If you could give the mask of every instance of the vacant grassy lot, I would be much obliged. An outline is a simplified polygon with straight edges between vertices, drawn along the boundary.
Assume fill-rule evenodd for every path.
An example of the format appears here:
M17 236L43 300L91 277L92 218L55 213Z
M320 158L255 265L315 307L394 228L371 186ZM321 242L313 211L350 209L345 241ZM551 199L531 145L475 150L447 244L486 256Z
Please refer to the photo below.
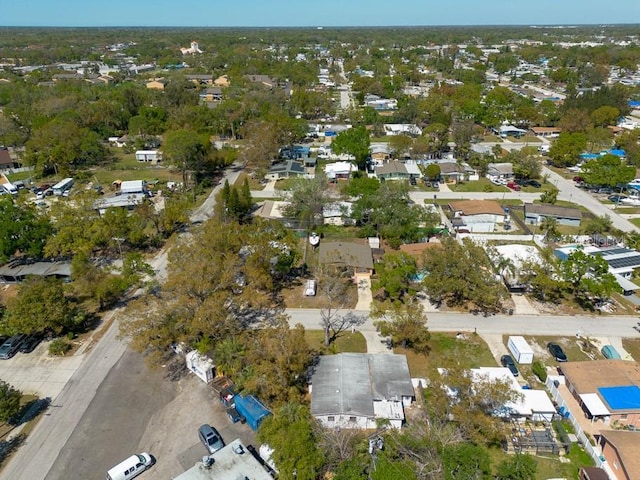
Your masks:
M320 330L305 330L305 337L311 349L321 354L330 354L350 352L353 353L367 353L366 339L358 332L352 333L349 331L340 336L328 347L324 347L324 333Z
M462 339L457 339L455 333L446 333L438 332L432 334L429 344L430 350L428 354L420 354L398 347L394 348L394 353L403 354L407 356L410 372L412 377L428 378L437 375L437 369L453 361L460 364L464 368L472 368L490 365L495 365L495 360L489 348L479 335L467 334Z
M635 361L640 361L640 339L634 338L624 338L622 341L624 349L632 356Z
M449 185L449 187L452 191L459 192L510 192L511 190L505 186L496 185L492 183L486 178L480 178L479 180L463 182L452 185Z

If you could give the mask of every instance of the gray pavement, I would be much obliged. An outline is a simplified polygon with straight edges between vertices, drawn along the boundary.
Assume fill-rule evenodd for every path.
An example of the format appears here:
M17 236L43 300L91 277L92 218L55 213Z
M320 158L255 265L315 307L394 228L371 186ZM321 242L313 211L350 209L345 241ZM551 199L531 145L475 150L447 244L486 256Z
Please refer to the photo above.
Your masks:
M574 181L566 179L560 175L546 167L543 167L542 175L549 175L549 181L555 185L559 190L558 199L572 202L585 207L594 214L600 216L608 215L611 219L614 227L625 232L640 232L640 229L624 218L615 211L600 202L591 194L575 186Z

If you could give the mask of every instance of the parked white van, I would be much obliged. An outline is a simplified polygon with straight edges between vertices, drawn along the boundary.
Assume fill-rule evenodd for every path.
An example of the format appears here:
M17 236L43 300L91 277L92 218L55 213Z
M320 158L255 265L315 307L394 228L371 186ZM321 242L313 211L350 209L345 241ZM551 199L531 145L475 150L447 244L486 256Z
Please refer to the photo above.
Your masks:
M106 480L128 480L137 476L152 466L153 460L149 453L143 453L139 454L133 455L109 470L106 476Z
M304 294L306 296L315 296L316 294L316 281L312 279L308 280L307 280L305 287Z

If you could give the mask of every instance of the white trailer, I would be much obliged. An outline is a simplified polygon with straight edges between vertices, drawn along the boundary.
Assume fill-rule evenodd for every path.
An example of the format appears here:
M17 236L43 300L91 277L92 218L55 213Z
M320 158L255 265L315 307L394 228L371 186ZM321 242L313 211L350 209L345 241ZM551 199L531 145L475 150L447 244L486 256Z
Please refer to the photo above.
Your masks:
M512 355L515 361L520 364L531 364L533 360L534 353L532 349L525 339L521 336L510 336L508 339L508 348Z

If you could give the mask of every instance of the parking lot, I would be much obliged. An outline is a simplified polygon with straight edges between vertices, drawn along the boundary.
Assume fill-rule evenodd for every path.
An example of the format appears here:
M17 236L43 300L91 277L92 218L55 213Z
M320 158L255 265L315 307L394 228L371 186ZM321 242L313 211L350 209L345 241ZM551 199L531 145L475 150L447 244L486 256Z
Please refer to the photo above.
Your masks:
M191 467L207 453L198 436L198 427L204 423L208 423L217 428L226 443L239 437L246 445L251 444L257 447L253 433L247 425L232 424L226 416L226 410L215 400L211 388L185 369L175 367L183 365L180 356L173 357L168 364L152 369L148 368L140 354L127 350L102 383L93 400L47 475L47 480L60 480L69 478L102 479L107 470L133 453L148 452L156 459L156 464L138 478L171 479Z

